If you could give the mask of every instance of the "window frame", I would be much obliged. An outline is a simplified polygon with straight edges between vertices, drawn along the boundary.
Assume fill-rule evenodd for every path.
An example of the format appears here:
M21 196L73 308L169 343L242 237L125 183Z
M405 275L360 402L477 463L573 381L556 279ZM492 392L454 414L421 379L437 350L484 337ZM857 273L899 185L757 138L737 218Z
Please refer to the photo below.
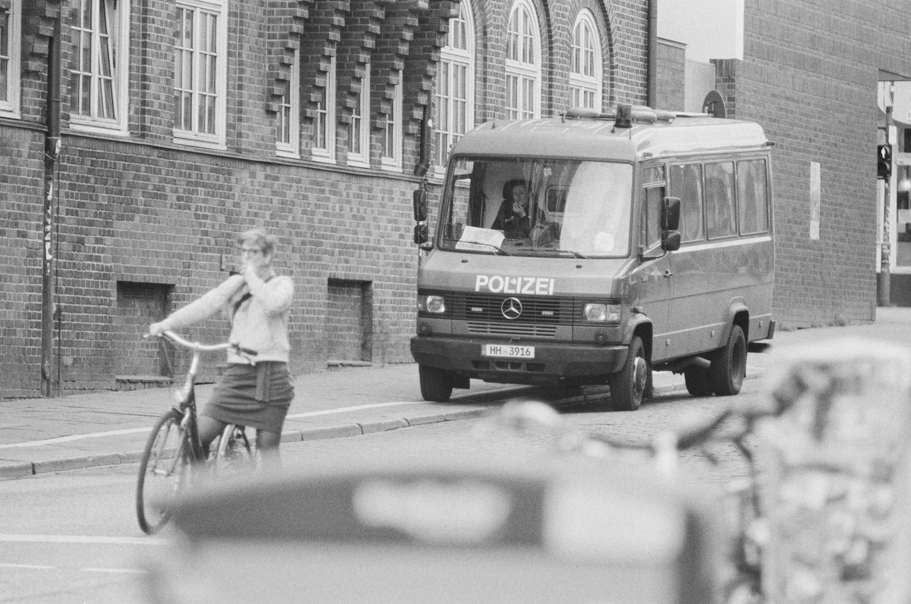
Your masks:
M505 64L506 97L505 106L507 119L536 119L541 117L541 71L542 67L541 52L541 43L537 12L534 6L527 0L517 0L512 7L507 25L507 50Z
M398 70L396 82L393 88L392 108L387 116L382 135L382 139L380 165L381 169L393 171L401 171L403 164L403 155L402 151L403 141L403 132L402 128L403 114L403 70Z
M706 234L704 200L705 196L704 175L704 166L702 161L672 163L668 168L668 191L670 196L681 198L681 228L680 228L682 243L697 243L706 241ZM686 219L688 215L687 209L690 205L687 200L680 194L683 183L677 183L678 170L682 172L693 168L698 168L698 177L697 181L699 186L698 197L695 204L698 209L698 237L692 238L687 238L687 223Z
M452 148L474 124L474 87L476 46L474 31L474 16L467 2L462 2L458 16L450 20L446 43L441 50L437 81L434 95L436 111L433 130L434 153L433 164L438 174L445 169Z
M1 91L4 95L0 99L0 116L17 119L21 117L20 111L21 85L20 81L21 65L21 44L22 0L11 0L7 15L7 40L9 45L7 49L0 48L0 61L4 61L7 69L6 89Z
M737 217L737 227L741 236L763 235L771 232L771 214L769 202L770 198L769 192L768 163L765 157L742 158L735 162L735 174L738 212ZM765 224L756 230L745 230L745 221L747 209L744 203L744 194L745 180L740 169L743 164L762 164L762 178L755 182L762 182L762 190L764 194L764 220ZM757 203L752 209L760 208Z
M718 161L706 161L703 165L703 188L705 232L708 241L715 241L739 236L738 216L739 216L737 199L738 187L736 180L736 160L732 158ZM709 187L710 176L708 172L710 168L718 167L723 165L729 165L731 169L730 174L729 186L728 190L730 194L730 208L731 216L729 221L733 228L731 232L718 230L719 223L715 221L715 207L709 208L710 197L714 200Z
M191 72L191 85L190 89L178 88L181 82L181 74L177 73L178 54L183 49L180 45L180 33L182 24L178 18L174 51L174 81L175 115L173 134L175 143L223 150L226 149L226 126L227 66L228 58L227 47L228 19L227 0L177 0L176 7L179 15L181 10L191 11L193 16L193 47L187 50L190 54L193 65ZM200 54L210 50L201 45L199 37L201 33L200 18L201 14L212 15L217 19L215 30L214 108L213 129L211 133L199 131L199 96L205 94L213 95L212 91L205 90L200 81L200 71L197 67ZM182 91L188 91L190 95L191 113L191 129L183 129L179 123L180 110L177 98Z
M603 70L602 56L603 48L600 33L597 28L594 18L590 10L584 8L577 16L573 29L570 57L569 88L570 96L570 107L585 107L600 110L602 104L603 90L602 74ZM577 96L584 98L588 92L592 98L592 104L579 103L572 100ZM591 62L591 73L585 73L589 70L580 68L580 63L587 66ZM590 54L590 61L580 58Z
M337 73L337 61L334 53L329 59L329 69L326 75L326 84L323 90L323 96L317 104L316 113L313 122L313 143L311 149L311 158L315 161L327 163L336 163L336 131L337 111L336 107ZM318 146L321 136L325 138L325 146Z
M360 90L356 95L356 101L352 109L351 120L349 124L349 132L347 162L348 166L361 167L370 167L370 85L371 81L370 72L371 65L369 61L365 64L365 73L361 79Z
M280 100L279 109L276 115L276 155L296 159L300 157L300 61L301 53L298 47L293 52L292 63L290 67L290 77L286 83L286 89Z
M91 54L89 70L81 73L88 77L91 89L88 114L79 112L73 105L80 97L73 88L75 60L80 53L74 49L69 71L70 83L70 103L68 107L71 127L76 130L110 134L128 134L130 48L129 43L130 3L125 1L103 0L93 0L92 5L92 24L89 30ZM107 35L111 55L110 76L102 75L101 39L105 34L101 33L99 23L101 6L106 8L109 21ZM111 107L114 113L112 118L98 115L98 105L103 94L99 89L99 81L106 78L111 80L112 94ZM80 41L79 16L83 9L82 3L87 0L77 0L77 6L73 9L77 17L71 28L70 44L71 48Z

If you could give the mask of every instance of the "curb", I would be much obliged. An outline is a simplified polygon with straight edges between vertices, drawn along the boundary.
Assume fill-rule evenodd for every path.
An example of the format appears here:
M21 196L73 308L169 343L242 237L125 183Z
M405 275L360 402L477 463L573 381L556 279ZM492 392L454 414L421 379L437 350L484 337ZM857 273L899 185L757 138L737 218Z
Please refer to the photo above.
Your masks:
M485 417L495 413L498 408L495 404L476 408L447 411L394 419L388 419L369 422L358 422L312 428L304 430L286 430L282 432L281 443L292 443L358 436L429 424ZM102 455L90 455L50 461L36 462L0 461L0 479L25 477L46 473L84 469L93 467L139 463L143 451L125 453L114 453ZM580 394L560 399L560 407L587 404L590 395ZM682 384L673 384L654 388L654 393L686 392L686 387ZM746 380L756 379L761 376L762 371L745 376ZM594 395L607 394L609 388L605 387L596 389Z

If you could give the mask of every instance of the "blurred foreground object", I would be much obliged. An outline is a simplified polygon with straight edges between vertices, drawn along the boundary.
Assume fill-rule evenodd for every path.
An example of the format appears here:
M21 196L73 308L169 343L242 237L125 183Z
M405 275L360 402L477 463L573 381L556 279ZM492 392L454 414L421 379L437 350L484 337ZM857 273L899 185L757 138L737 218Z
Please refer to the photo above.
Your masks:
M303 601L324 604L351 603L500 603L710 604L717 601L715 580L720 550L714 511L698 498L640 470L635 475L594 460L542 460L495 465L466 455L458 463L436 464L387 461L377 465L294 475L245 487L220 485L211 491L190 493L174 507L172 521L180 536L152 563L148 593L154 603Z
M762 425L760 450L768 453L767 511L771 528L764 587L770 601L785 604L821 603L897 604L911 601L909 574L911 567L911 510L909 495L909 436L911 424L911 357L907 348L876 341L845 339L826 342L800 349L783 349L770 365L766 378L766 403L775 406L781 414Z

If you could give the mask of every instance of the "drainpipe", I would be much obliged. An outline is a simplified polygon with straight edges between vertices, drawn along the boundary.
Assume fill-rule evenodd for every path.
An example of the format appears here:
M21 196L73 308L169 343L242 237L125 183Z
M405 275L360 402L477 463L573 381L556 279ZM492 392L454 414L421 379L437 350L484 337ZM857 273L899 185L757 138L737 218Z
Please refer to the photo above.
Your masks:
M657 108L657 24L658 0L648 0L647 54L647 105L652 108Z
M55 296L53 277L55 269L55 263L53 242L55 210L58 193L56 189L57 163L61 145L61 127L60 123L61 103L61 55L62 5L55 19L53 36L49 42L46 117L47 133L45 141L45 171L43 203L43 226L44 252L42 270L41 368L41 386L42 394L47 397L52 396L52 366L53 358L54 300Z

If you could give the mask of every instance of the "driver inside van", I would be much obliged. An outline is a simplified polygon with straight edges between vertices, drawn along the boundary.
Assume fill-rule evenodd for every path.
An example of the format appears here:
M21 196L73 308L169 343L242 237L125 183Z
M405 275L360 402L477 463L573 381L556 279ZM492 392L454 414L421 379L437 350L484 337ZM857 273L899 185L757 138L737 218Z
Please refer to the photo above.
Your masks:
M503 231L507 239L521 239L528 238L532 228L529 188L525 180L511 180L504 183L503 192L504 198L491 228L495 230Z

